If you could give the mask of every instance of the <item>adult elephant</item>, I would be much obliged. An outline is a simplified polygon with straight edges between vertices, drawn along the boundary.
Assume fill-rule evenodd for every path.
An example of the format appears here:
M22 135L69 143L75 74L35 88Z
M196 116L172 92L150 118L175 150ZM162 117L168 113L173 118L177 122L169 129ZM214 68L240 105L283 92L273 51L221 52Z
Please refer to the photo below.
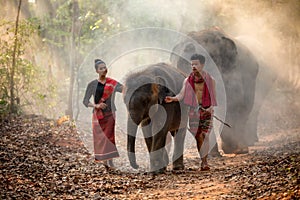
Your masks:
M248 152L248 146L253 145L256 140L258 139L255 126L257 125L256 121L249 122L249 120L257 120L257 117L253 117L249 118L254 102L255 94L256 80L259 68L259 65L256 59L250 51L246 47L236 40L230 37L218 28L212 28L197 32L192 32L188 34L189 38L178 43L174 48L171 57L172 64L188 75L191 71L190 65L188 61L192 54L198 52L197 45L203 47L215 63L221 75L224 84L226 95L226 114L225 121L232 126L230 127L224 126L221 133L222 144L222 148L225 153L241 153Z
M150 156L150 171L157 172L163 172L166 168L169 162L168 155L165 148L167 134L169 130L174 137L173 169L175 170L184 168L183 159L183 150L187 120L187 107L177 102L169 103L165 103L164 100L165 96L179 93L185 77L175 68L163 63L157 63L159 64L150 65L141 71L129 74L126 78L124 85L124 99L128 112L128 120L127 125L128 141L127 145L128 155L130 163L133 168L139 168L136 162L135 147L136 134L138 125L141 125L142 129Z

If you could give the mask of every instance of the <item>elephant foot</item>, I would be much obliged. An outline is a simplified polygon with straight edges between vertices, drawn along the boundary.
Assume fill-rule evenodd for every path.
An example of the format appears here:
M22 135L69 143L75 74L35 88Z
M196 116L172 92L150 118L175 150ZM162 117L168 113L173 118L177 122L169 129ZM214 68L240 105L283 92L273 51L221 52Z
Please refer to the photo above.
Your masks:
M138 169L139 168L139 164L138 166L136 162L130 162L131 167L135 169Z
M230 154L234 153L235 150L238 149L237 145L236 145L232 143L224 143L223 141L222 145L222 149L225 154Z
M184 168L184 165L174 165L173 167L173 171L179 171L184 170L185 166Z
M181 156L175 160L173 157L173 163L172 164L174 172L175 171L178 170L176 171L183 170L184 170L185 167L183 163L183 156Z
M219 151L217 152L211 152L210 151L209 156L214 157L222 157L221 153Z
M221 153L219 152L218 147L216 144L211 150L209 153L209 156L214 157L222 157Z
M249 152L249 151L248 147L243 147L245 148L239 148L233 151L234 154L248 154Z
M163 168L149 172L150 175L154 175L163 174L166 172L166 167Z

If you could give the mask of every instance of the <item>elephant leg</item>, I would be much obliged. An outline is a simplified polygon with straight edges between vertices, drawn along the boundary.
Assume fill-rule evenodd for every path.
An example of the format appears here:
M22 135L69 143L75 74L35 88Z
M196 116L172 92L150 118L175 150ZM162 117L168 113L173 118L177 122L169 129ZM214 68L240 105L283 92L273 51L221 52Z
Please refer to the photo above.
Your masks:
M248 146L249 146L247 141L248 139L248 130L244 129L246 128L246 120L242 122L244 123L239 123L237 126L237 140L238 138L236 145L237 143L237 148L235 149L233 153L240 154L248 153Z
M183 170L184 168L183 160L183 156L184 142L186 134L186 128L183 128L178 130L174 137L174 151L172 161L173 159L173 170Z
M167 119L165 119L166 116L162 114L158 111L151 119L152 119L152 127L151 125L152 131L151 129L152 135L152 143L150 157L150 170L154 172L155 173L161 173L165 171L167 166L169 162L169 160L167 152L165 148L166 142L166 138L168 131L168 126L171 122Z
M226 126L223 127L221 136L222 144L222 149L226 155L227 154L233 153L234 150L237 149L237 141L235 140L236 134L236 128L234 124L233 123L229 123L232 124L232 127L230 128Z
M150 151L151 153L152 141L152 127L151 122L146 124L144 122L142 129L142 130L145 140L146 145L149 153Z
M232 127L232 130L229 129L231 128L224 127L223 130L226 130L227 133L221 135L222 141L222 148L225 154L237 153L235 154L247 153L248 151L248 147L245 141L245 130L242 126L246 124L239 121L237 121L236 125Z
M147 137L149 138L145 138L145 142L149 153L150 152L151 152L153 138L151 137Z
M128 156L130 163L131 166L135 169L139 168L139 167L136 162L135 147L136 135L137 129L137 125L133 122L129 116L128 115L127 128L127 133L128 131L127 140L127 150Z
M150 171L154 172L155 173L163 173L166 169L167 166L169 162L168 156L167 152L165 148L166 138L167 131L164 130L159 132L153 136L152 146L150 156Z
M172 131L170 134L168 131L166 138L166 143L165 147L169 158L169 156L171 151L172 145L172 137L173 139L172 135Z
M237 147L233 152L233 153L238 154L244 154L249 153L249 145L248 145L245 137L247 136L245 134L241 136L241 139L239 143L238 141ZM242 131L245 132L245 130Z
M253 146L255 142L259 141L258 140L257 129L257 125L258 111L259 110L253 109L249 116L248 120L247 121L245 130L248 132L244 135L247 135L246 142L248 146Z

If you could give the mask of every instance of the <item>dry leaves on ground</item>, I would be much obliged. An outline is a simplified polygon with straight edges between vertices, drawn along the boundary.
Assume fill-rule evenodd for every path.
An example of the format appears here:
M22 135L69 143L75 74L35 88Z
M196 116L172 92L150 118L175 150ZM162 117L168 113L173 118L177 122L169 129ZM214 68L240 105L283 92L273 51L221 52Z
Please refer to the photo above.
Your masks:
M154 176L142 173L126 173L119 171L108 171L100 164L94 163L91 156L82 143L77 134L76 130L72 125L64 124L57 127L53 121L37 116L22 116L7 120L1 121L0 156L1 163L0 188L0 199L159 199L185 199L190 198L199 199L203 198L220 199L267 199L271 198L278 199L295 199L300 198L300 189L299 162L300 164L299 130L294 130L295 139L284 144L256 151L250 154L227 157L218 157L210 158L210 162L213 167L210 172L197 172L199 162L197 158L185 157L186 170L177 173L170 171L164 174Z

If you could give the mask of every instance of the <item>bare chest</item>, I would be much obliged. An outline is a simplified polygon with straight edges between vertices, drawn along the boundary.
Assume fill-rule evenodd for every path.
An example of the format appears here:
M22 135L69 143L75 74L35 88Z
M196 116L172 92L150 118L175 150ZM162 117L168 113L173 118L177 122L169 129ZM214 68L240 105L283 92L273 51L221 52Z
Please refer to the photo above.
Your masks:
M198 103L202 103L202 97L204 85L204 81L203 83L195 83L195 91L198 102Z

